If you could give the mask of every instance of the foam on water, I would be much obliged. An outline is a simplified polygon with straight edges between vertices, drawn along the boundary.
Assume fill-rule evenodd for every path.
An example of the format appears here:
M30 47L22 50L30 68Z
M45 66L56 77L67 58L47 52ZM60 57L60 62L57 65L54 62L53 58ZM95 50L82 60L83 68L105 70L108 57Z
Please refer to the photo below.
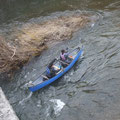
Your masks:
M24 105L24 103L28 101L31 97L33 93L31 91L30 94L25 98L24 98L20 101L19 102L20 105Z
M53 103L54 112L56 116L57 114L57 116L60 115L61 110L62 110L65 105L65 103L59 99L52 99L49 101Z

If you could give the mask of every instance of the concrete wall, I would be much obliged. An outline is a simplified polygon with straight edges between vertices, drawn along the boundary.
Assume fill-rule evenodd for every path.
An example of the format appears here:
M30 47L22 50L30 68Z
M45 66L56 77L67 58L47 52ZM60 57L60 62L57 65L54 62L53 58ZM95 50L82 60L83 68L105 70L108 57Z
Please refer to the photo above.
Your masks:
M19 120L14 111L13 110L12 106L10 105L3 92L1 88L0 89L0 120Z

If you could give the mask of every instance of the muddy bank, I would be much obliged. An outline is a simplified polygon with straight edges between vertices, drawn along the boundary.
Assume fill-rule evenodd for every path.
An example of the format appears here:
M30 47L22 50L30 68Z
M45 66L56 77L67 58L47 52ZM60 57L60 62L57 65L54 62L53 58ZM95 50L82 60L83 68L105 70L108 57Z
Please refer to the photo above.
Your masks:
M19 68L25 63L27 62L34 56L40 55L40 54L43 50L47 48L48 44L55 41L67 40L71 38L73 33L80 29L81 28L83 28L89 21L87 17L83 15L74 15L70 16L62 16L45 21L41 23L42 22L35 24L37 23L29 24L31 23L26 23L18 27L18 26L12 29L15 29L11 32L8 33L10 34L8 38L4 35L3 34L0 38L0 52L1 50L0 57L0 72L7 72L15 70Z

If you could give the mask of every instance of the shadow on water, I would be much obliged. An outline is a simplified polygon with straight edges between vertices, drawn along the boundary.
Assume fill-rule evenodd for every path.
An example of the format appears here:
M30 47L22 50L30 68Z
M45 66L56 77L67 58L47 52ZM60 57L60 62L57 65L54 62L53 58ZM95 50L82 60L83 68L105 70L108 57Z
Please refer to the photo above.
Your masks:
M88 93L95 93L97 91L95 90L83 90L83 92Z

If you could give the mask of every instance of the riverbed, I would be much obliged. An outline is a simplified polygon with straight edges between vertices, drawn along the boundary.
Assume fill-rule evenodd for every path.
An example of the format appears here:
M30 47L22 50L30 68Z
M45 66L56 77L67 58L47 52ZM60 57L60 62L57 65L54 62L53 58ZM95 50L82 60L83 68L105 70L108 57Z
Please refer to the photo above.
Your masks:
M0 9L2 18L1 23L1 30L4 33L3 29L6 30L9 24L20 23L25 24L23 23L30 20L33 22L38 19L42 16L51 16L51 14L58 15L62 14L66 14L76 12L81 12L92 13L93 15L91 18L93 21L84 28L74 33L72 38L68 40L51 44L49 48L43 52L42 52L41 56L37 57L32 60L21 69L16 74L13 81L5 81L0 85L3 89L9 101L20 119L21 120L82 120L119 120L120 118L120 78L120 26L120 4L119 0L112 0L106 1L96 0L98 1L92 0L81 1L75 0L60 0L62 1L55 0L49 1L45 0L44 2L37 0L33 2L32 0L26 1L21 0L21 2L13 1L12 5L10 1L8 3L4 3L4 8L2 5ZM84 49L84 58L79 60L71 70L56 82L32 94L27 88L27 83L37 78L46 68L47 63L52 60L54 56L58 57L62 48L70 47L74 48L79 45L83 45ZM7 5L8 9L4 10ZM2 28L2 26L6 26L6 27Z

